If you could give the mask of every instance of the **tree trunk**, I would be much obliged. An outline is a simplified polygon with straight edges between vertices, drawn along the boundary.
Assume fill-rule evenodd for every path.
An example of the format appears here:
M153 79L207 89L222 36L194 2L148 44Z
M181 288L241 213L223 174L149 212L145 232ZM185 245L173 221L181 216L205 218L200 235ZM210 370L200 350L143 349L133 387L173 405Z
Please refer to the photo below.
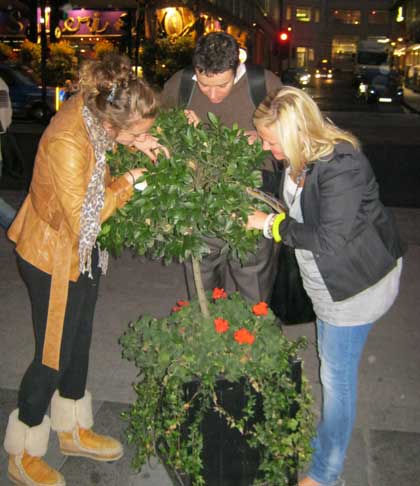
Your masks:
M201 273L200 262L196 258L192 257L192 265L193 273L197 294L198 299L201 311L204 317L207 318L210 316L208 308L208 304L203 285Z

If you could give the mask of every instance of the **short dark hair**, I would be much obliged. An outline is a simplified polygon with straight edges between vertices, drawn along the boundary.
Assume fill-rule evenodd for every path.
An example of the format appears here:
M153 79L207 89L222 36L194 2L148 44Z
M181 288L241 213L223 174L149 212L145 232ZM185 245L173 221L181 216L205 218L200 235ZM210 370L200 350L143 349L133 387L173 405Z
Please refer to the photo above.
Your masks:
M239 46L234 37L224 32L212 32L199 38L196 45L192 61L194 69L201 73L208 74L218 74L226 71L231 70L235 73L239 64Z

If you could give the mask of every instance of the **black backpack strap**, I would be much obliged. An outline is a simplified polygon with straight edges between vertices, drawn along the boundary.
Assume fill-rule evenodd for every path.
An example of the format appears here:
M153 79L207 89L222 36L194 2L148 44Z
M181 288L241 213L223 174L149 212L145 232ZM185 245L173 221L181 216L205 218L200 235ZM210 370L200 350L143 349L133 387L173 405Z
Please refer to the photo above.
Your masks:
M248 78L249 92L250 97L255 107L257 107L263 101L267 94L267 91L265 81L265 74L263 66L250 64L246 64L246 70Z
M194 79L193 81L194 70L192 65L184 68L181 77L178 100L178 106L187 107L189 103L194 89L195 83Z

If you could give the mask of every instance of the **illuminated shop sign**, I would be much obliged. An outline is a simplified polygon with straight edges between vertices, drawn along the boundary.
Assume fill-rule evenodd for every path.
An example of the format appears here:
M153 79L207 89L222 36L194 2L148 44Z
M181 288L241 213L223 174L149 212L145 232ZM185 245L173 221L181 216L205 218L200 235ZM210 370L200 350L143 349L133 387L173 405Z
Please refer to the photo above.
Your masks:
M59 25L62 35L76 35L80 36L93 35L122 35L121 26L122 28L121 16L126 12L120 11L101 11L81 9L69 11L65 20L60 20ZM46 21L48 26L49 20L47 17ZM38 14L40 19L40 11Z
M404 20L404 13L403 6L399 6L397 11L396 22L403 22Z
M68 17L65 21L60 21L59 25L63 35L122 35L121 27L123 25L120 19L125 12L121 11L97 11L81 9L82 10L72 10L68 12Z
M60 20L59 27L61 34L66 36L71 35L83 36L92 35L122 35L122 28L121 16L126 12L120 11L99 11L93 10L79 9L69 11L68 16L66 20ZM5 36L11 36L24 37L30 20L22 17L18 11L4 12L0 12L0 35ZM50 25L50 7L45 10L45 19L41 17L41 9L38 9L38 31L40 31L40 26L41 22L45 23L47 32L49 31Z

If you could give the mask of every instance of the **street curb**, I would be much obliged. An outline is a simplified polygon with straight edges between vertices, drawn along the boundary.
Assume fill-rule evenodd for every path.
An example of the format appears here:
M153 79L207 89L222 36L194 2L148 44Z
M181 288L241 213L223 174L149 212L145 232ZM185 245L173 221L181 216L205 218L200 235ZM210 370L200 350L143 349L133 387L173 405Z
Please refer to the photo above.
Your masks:
M420 110L419 110L415 108L409 104L403 99L401 102L401 104L413 113L420 115Z

